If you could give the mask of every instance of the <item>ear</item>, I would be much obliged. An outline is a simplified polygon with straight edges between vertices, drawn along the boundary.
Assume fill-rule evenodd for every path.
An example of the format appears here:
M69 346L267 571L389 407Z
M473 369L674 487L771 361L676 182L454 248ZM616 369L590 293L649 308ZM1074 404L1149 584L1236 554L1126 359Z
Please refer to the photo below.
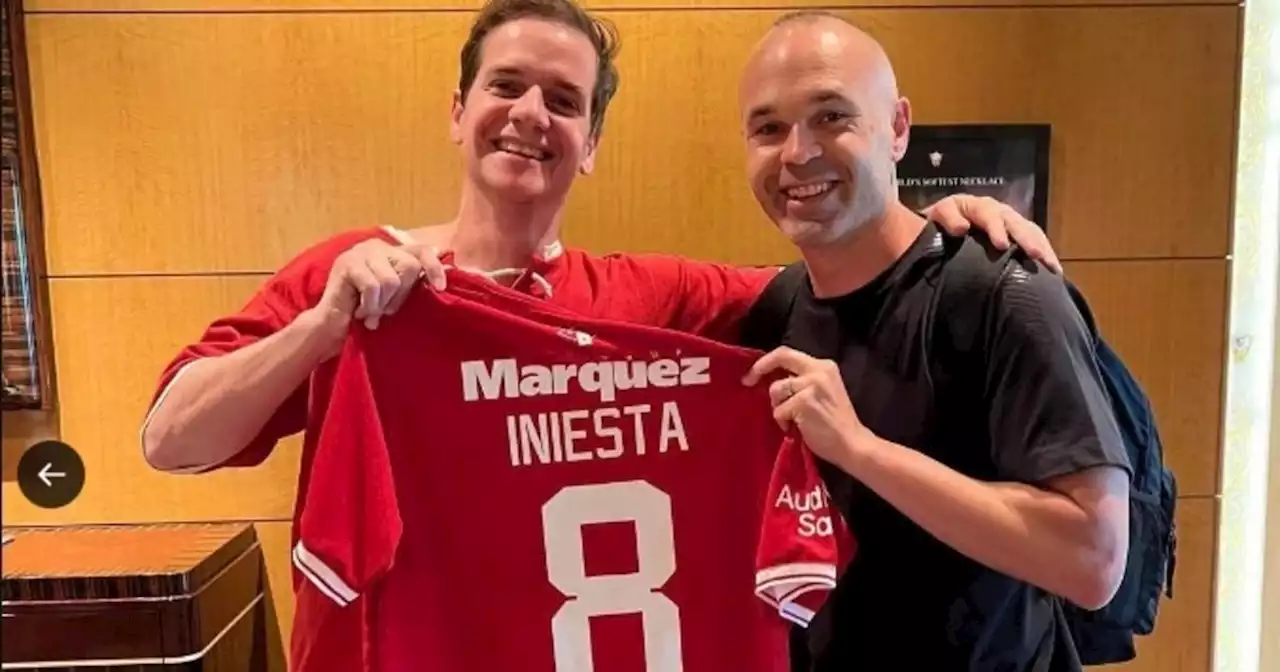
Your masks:
M893 125L893 158L895 163L903 158L908 147L912 117L911 104L907 98L901 97L895 102Z
M452 142L456 145L460 145L462 141L461 124L461 117L464 111L464 102L460 90L454 90L452 97L451 112L450 135Z
M596 149L598 144L598 137L588 140L585 153L579 167L579 172L583 175L589 175L593 172Z

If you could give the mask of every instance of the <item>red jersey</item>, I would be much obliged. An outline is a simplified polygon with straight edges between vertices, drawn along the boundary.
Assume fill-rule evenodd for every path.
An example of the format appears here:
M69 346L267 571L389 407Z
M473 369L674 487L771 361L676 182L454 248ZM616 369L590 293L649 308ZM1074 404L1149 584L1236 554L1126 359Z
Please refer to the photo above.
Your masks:
M663 254L619 254L597 255L555 244L536 257L525 275L523 289L531 295L577 313L605 319L677 330L723 341L734 341L741 319L778 269L774 268L736 268L728 265L698 262ZM305 250L272 276L237 313L212 321L198 342L188 345L175 355L160 376L143 429L155 408L162 404L167 390L189 365L202 359L235 351L278 332L319 301L336 258L360 242L377 238L393 245L408 242L408 234L394 229L372 227L337 234ZM222 464L193 464L179 471L198 473L225 466L252 467L267 459L279 440L308 428L308 401L314 391L309 380L292 393L245 449Z
M330 392L310 467L310 483L300 504L294 562L306 579L299 588L292 661L299 672L412 670L773 672L788 669L786 619L806 624L850 552L842 522L829 511L826 493L806 448L784 436L771 417L765 385L747 389L739 381L759 354L672 332L573 317L483 280L452 273L448 292L418 291L374 332L356 325L340 356L324 370Z

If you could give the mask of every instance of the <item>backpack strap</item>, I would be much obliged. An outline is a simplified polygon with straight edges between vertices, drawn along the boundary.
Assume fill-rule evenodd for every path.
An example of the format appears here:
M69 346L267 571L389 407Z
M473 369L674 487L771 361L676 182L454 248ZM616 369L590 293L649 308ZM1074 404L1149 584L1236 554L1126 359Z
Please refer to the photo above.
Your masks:
M1096 320L1089 305L1082 292L1068 279L1063 280L1070 298L1084 321L1092 342L1096 345L1102 342Z
M938 278L939 285L932 305L934 327L926 344L926 361L934 362L929 368L930 381L937 389L938 383L958 377L963 369L984 360L985 356L981 351L989 320L988 309L997 284L1004 275L1008 259L1019 249L1014 245L1004 252L995 248L985 236L977 232L956 238L941 231L945 260Z
M739 343L743 346L765 351L771 350L781 344L785 335L790 315L797 297L807 277L807 268L803 261L796 261L782 269L770 282L760 296L750 308L742 324Z

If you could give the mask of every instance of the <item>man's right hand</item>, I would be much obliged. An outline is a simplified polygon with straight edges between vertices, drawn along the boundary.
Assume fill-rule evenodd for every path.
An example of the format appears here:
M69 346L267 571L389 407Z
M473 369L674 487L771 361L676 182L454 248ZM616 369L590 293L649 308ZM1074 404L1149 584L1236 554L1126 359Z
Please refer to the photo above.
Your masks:
M397 246L381 240L370 239L359 243L339 256L331 269L323 295L314 310L336 342L341 343L352 318L362 320L369 329L376 329L382 316L392 315L398 310L416 283L423 278L433 289L442 290L445 286L445 272L435 247L417 243Z

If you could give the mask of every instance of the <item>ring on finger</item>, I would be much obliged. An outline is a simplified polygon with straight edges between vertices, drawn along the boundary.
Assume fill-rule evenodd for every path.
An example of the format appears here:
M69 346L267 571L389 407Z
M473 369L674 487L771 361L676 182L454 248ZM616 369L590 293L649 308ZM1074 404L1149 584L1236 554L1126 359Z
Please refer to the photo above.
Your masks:
M790 399L795 393L795 381L794 377L789 377L784 380L783 393L783 400Z

